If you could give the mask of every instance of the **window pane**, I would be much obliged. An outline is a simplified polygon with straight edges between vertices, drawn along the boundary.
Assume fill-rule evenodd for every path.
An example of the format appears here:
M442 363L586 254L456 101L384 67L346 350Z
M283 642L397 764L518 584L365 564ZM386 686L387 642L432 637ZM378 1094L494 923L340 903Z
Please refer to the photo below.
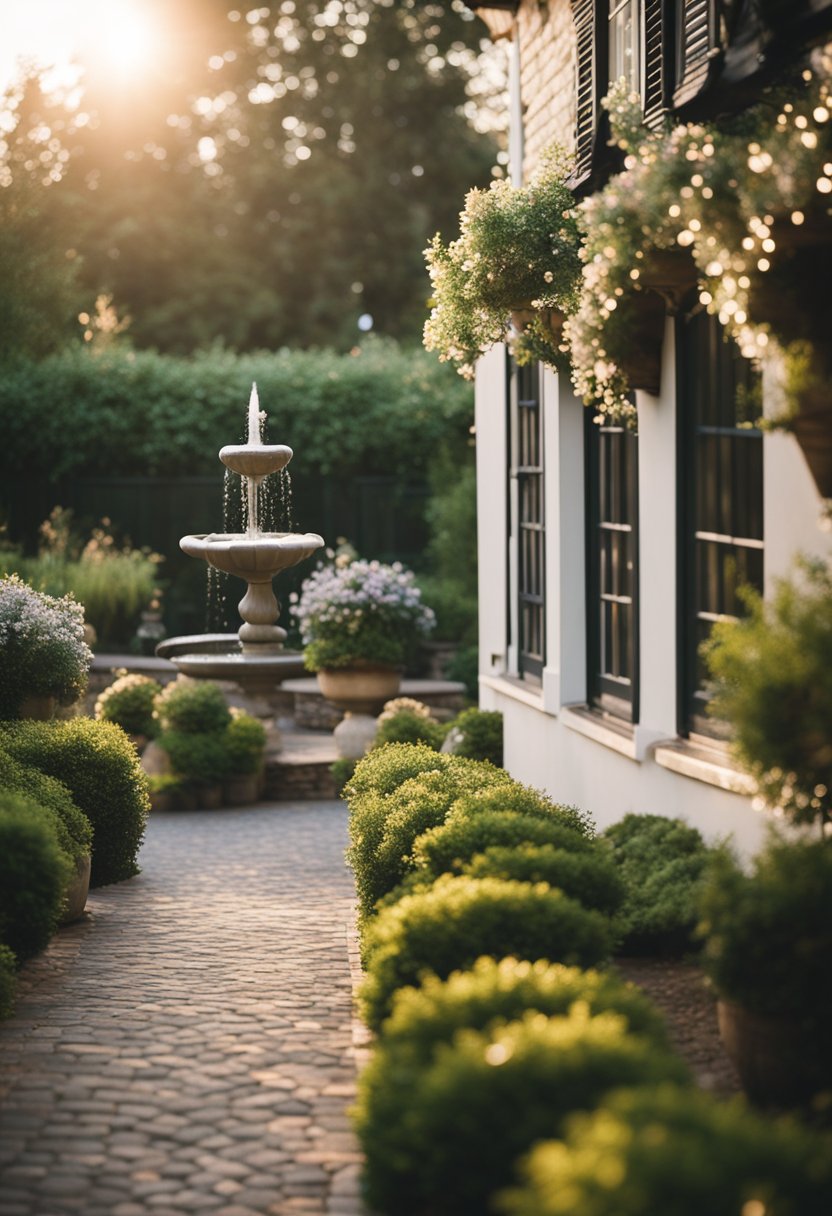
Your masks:
M517 644L519 673L537 678L541 675L545 659L545 552L542 420L539 365L513 366L511 381L511 405L512 465L517 482L517 519L511 521L511 530L516 539L517 561Z
M640 0L622 0L622 2L611 6L609 21L609 80L611 84L624 77L631 92L642 94L641 76L641 54L640 47L641 5Z

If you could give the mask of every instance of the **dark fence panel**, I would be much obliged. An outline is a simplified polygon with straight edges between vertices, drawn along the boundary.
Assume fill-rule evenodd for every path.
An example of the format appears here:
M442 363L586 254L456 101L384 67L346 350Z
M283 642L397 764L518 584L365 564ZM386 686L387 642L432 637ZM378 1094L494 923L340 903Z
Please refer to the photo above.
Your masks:
M205 566L181 553L178 540L184 534L223 530L223 480L221 471L216 477L144 478L85 478L51 482L46 479L17 479L1 487L0 511L9 539L31 552L36 548L39 526L56 505L72 509L78 529L85 535L105 517L110 520L118 541L128 538L135 547L148 547L165 557L159 574L164 591L164 621L169 633L199 632L207 628L237 628L236 603L244 591L242 583L230 578L226 596L230 609L207 614ZM292 528L320 533L328 546L344 537L364 556L425 569L424 553L427 537L424 511L429 491L424 483L406 483L394 477L377 476L330 478L305 473L292 484ZM284 606L281 622L290 627L286 606L290 592L296 590L313 565L311 561L278 577L276 591Z

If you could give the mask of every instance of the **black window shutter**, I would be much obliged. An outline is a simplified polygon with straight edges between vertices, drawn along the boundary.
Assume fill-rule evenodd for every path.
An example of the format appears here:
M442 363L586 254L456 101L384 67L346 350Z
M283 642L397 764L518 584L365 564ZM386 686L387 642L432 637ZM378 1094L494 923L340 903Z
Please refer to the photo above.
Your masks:
M675 106L679 107L690 101L701 93L708 83L714 59L719 52L715 0L676 0L678 6L677 59L676 88L673 99Z
M659 122L667 107L667 63L665 47L665 21L664 16L665 0L645 0L644 17L645 74L644 93L644 119L647 126L654 126Z
M596 0L572 0L573 19L575 24L577 48L576 113L576 154L572 185L577 186L588 179L592 171L599 108L598 104L597 55L598 48L596 12Z

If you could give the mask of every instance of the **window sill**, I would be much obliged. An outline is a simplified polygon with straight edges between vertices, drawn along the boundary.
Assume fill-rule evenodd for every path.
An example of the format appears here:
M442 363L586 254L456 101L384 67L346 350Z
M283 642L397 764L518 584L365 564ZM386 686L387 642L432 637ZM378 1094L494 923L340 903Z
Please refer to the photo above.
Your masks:
M542 687L531 685L518 678L505 675L495 676L480 673L479 680L480 686L487 688L501 695L512 699L541 712L550 712L545 709L543 691Z
M755 794L755 784L748 775L733 767L726 751L721 748L693 744L684 739L660 744L654 748L653 758L658 765L676 773L708 784L732 793L748 796Z
M560 716L561 723L571 730L607 747L632 760L640 760L637 747L636 732L632 725L624 722L617 722L609 717L586 707L576 705L562 708Z

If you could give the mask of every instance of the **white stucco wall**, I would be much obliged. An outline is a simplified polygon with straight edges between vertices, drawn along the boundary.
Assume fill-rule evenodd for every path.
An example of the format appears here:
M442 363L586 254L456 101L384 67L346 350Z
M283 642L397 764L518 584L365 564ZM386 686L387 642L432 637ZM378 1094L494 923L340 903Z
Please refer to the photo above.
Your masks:
M746 781L724 757L687 755L676 738L677 572L675 362L673 324L668 321L664 346L661 398L639 393L640 724L630 733L618 732L577 708L586 700L583 445L584 409L567 384L552 373L544 374L544 442L546 458L547 660L541 687L516 679L516 663L507 646L511 554L507 529L508 462L505 351L501 346L488 354L478 368L476 420L478 475L481 706L504 712L505 763L512 775L560 800L587 809L601 828L632 811L681 816L697 826L710 840L731 835L741 852L749 855L762 845L768 818L752 808ZM832 537L817 526L822 505L796 442L788 435L773 432L764 437L765 579L788 574L797 552L830 555Z

